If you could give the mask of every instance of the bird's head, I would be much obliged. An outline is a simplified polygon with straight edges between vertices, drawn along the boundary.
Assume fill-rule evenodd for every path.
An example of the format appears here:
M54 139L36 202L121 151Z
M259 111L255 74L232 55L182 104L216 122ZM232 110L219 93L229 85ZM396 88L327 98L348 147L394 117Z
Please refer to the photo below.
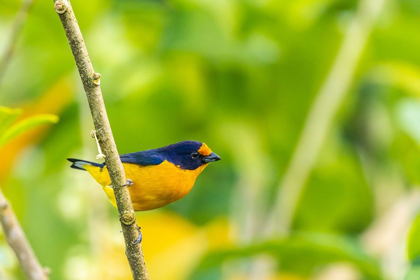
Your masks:
M211 150L205 143L194 141L183 141L159 149L165 154L166 160L176 165L183 169L194 170L204 165L207 165L208 163L220 160L219 156L213 152Z

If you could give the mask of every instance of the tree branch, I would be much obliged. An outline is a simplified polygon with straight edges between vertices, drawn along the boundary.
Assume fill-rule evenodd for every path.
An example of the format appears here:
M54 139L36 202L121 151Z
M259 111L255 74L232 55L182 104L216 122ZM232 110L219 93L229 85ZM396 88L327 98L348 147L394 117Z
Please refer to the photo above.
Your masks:
M1 59L0 66L0 83L5 74L6 70L13 55L13 52L15 48L20 32L27 17L28 12L34 1L35 0L25 0L22 4L20 9L16 17L12 27L8 44L7 44L3 55Z
M353 78L359 61L375 23L379 17L387 0L360 0L357 12L349 25L335 61L326 79L314 101L306 119L298 144L287 169L284 175L282 183L276 196L276 202L267 223L266 234L271 235L275 233L287 233L290 231L297 206L307 180L315 164L321 149L340 106L349 90Z
M8 244L14 251L27 278L31 280L48 280L48 269L44 269L40 264L35 255L15 215L14 214L12 209L8 202L0 189L0 222L3 228L4 233Z
M69 0L56 0L54 5L55 9L59 16L65 30L86 94L100 146L104 154L107 167L114 190L122 228L126 246L126 255L130 265L133 277L135 280L139 279L144 280L149 278L140 244L133 244L137 238L139 233L137 228L136 219L128 189L124 186L126 182L125 174L113 137L101 91L100 84L100 74L95 73L91 62L79 27L71 5Z

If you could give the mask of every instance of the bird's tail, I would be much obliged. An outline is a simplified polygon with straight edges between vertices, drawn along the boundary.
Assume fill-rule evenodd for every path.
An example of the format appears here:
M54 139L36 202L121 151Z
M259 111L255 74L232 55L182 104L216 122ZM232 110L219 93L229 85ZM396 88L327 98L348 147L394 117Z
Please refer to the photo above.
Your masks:
M86 170L83 166L88 165L94 166L102 168L105 166L105 163L100 164L84 160L69 158L66 159L71 162L72 162L71 168L87 171Z

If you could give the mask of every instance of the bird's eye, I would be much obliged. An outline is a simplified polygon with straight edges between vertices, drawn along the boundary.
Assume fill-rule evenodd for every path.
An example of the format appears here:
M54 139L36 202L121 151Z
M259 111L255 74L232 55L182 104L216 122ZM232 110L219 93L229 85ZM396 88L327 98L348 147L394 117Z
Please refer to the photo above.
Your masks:
M196 152L193 152L191 155L192 158L195 159L200 155Z

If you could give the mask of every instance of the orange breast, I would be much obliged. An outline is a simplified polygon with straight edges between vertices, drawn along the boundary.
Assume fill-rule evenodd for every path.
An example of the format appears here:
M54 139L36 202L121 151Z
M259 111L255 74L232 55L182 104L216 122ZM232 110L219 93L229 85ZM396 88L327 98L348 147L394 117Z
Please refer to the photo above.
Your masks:
M151 166L142 166L134 164L123 163L126 174L126 178L133 180L133 185L128 188L132 199L134 210L139 211L151 210L162 207L183 197L191 191L197 177L208 164L204 165L194 170L184 170L165 160L162 164ZM113 190L110 186L111 182L106 167L101 171L100 168L92 166L83 166L94 178L97 182L101 184L111 202L116 206L115 198Z

